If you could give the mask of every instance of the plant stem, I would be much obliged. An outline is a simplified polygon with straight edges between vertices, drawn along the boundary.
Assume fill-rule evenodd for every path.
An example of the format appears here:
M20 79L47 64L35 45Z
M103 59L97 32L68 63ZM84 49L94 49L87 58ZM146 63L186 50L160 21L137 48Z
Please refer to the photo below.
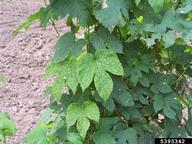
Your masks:
M59 38L61 37L58 30L55 25L55 24L52 18L50 18L51 24L53 27ZM45 5L47 8L48 5L46 1L47 0L44 0Z
M188 63L185 69L175 81L174 83L176 83L181 80L183 76L184 76L186 71L188 70L186 69L190 66L190 62L189 65Z
M57 28L56 27L54 22L53 19L49 19L51 20L51 24L53 27L59 38L61 37Z
M180 101L181 104L185 107L189 107L189 105L187 101L184 97L180 96L177 96L176 99Z

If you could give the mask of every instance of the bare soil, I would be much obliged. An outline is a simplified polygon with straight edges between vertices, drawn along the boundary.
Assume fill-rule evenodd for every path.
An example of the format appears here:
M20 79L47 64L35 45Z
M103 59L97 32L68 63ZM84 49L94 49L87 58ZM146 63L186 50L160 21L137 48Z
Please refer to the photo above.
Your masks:
M50 26L45 29L40 28L38 23L34 24L28 31L22 31L14 38L11 33L31 14L36 11L42 6L44 6L43 0L0 0L0 74L4 75L7 81L6 83L0 85L0 111L7 112L9 113L11 117L16 123L18 130L14 136L9 139L9 144L21 144L24 136L35 124L39 118L39 114L42 109L47 106L48 102L48 98L45 98L44 93L45 88L48 84L48 82L44 77L44 71L47 64L53 54L53 47L57 39L57 35L51 26ZM60 25L60 31L67 29Z

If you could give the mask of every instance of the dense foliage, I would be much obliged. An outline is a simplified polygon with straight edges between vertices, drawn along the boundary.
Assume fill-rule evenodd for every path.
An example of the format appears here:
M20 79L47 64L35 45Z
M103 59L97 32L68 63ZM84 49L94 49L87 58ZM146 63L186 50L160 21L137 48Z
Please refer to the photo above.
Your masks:
M187 107L190 111L192 107L191 100L191 91L187 80L192 76L192 49L190 41L192 38L192 0L50 0L45 7L41 8L38 12L28 18L28 20L15 31L15 35L22 28L27 28L36 20L41 21L41 26L46 27L50 22L55 28L55 22L62 19L71 30L61 36L55 46L55 54L48 67L46 73L47 77L54 77L54 82L46 89L46 94L50 96L51 103L49 107L43 111L39 124L28 134L24 140L26 144L136 144L154 144L154 137L183 137L192 136L192 111L183 118L182 109ZM79 31L81 31L81 35L79 37Z

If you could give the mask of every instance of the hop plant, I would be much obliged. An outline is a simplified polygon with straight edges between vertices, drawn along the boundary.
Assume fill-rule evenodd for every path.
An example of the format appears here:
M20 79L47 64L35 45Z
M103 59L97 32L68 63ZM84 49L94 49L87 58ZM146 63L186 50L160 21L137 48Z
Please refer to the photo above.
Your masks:
M55 143L62 144L138 144L142 142L144 144L154 144L154 137L187 137L192 135L191 90L188 80L192 75L192 47L190 43L192 36L192 0L120 0L50 0L45 7L41 8L38 12L30 16L25 23L20 26L13 34L17 34L21 28L27 29L34 21L39 20L42 27L46 27L49 23L53 25L58 34L59 38L55 46L55 54L47 67L46 76L54 78L54 82L47 88L46 93L50 98L50 105L42 114L41 119L37 127L28 134L25 139L25 144L51 144ZM54 22L63 19L71 31L63 34L59 33ZM184 124L182 109L188 109ZM80 30L83 30L82 38L76 37ZM64 87L68 87L68 93L64 92ZM32 138L37 134L36 139Z

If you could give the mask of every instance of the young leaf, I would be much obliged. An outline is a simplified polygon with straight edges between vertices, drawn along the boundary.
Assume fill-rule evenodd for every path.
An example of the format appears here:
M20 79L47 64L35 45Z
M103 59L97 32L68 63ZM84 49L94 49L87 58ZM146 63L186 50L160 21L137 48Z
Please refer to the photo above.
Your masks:
M50 95L58 101L60 100L62 95L64 92L64 85L67 83L65 81L61 79L58 79L53 82L55 83L52 83L52 85L46 88L45 93L46 95Z
M118 58L115 53L111 50L103 49L101 49L96 52L95 57L91 54L87 53L88 54L83 54L80 58L77 63L77 74L79 82L83 89L85 89L89 86L92 81L92 80L94 76L94 82L97 90L100 96L106 101L109 97L112 91L113 87L113 83L111 78L107 72L106 71L116 75L123 75L123 69L121 64L118 59Z
M42 15L41 11L38 12L32 15L27 18L26 22L25 22L18 27L13 33L13 36L16 36L19 32L20 30L25 29L25 30L29 28L35 20L36 20L40 19L41 13Z
M37 127L31 130L24 139L24 144L49 144L47 136L48 128L45 126L37 126Z
M82 114L81 106L75 103L73 103L69 105L67 109L66 117L67 127L69 128L76 123L76 122Z
M6 113L0 112L0 134L3 135L4 139L6 136L10 136L16 132L16 125L14 123L9 117Z
M100 114L98 106L94 103L89 101L85 101L87 102L84 102L83 107L84 114L85 114L88 119L89 117L89 119L94 121L99 122Z
M96 104L90 101L87 101L82 104L84 105L80 105L75 103L70 104L67 109L66 118L67 127L68 129L72 126L77 122L77 129L81 137L84 139L86 135L88 128L89 130L90 123L89 119L94 121L98 122L100 117L99 109Z
M51 85L53 86L48 87L47 92L47 93L52 95L56 100L60 100L61 96L64 92L64 86L69 86L69 87L73 92L74 93L76 92L78 84L77 76L76 75L76 71L73 69L76 69L76 60L72 58L70 58L64 61L60 62L58 62L52 61L48 66L46 70L46 75L47 77L51 76L55 76L56 78L55 82Z
M90 126L90 123L88 118L84 117L80 117L78 120L77 125L77 129L79 133L80 136L84 139L88 130Z

